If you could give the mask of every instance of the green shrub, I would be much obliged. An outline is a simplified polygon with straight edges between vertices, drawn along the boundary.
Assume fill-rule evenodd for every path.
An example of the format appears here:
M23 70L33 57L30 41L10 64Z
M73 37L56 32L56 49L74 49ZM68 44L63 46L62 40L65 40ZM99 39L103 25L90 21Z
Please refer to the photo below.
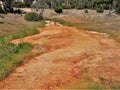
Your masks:
M26 19L24 20L31 21L38 21L43 19L42 16L41 16L38 14L34 12L30 12L26 14L24 18Z
M0 46L5 44L8 43L9 43L9 39L10 39L9 35L3 35L1 36L0 37Z
M62 10L62 6L59 5L55 7L54 10L55 12L59 14L63 12Z
M62 4L62 8L65 9L70 9L71 8L70 5Z
M78 4L76 8L79 10L84 8L84 5L82 4Z
M104 11L104 9L100 7L96 9L96 12L99 13L103 13Z
M25 43L22 43L18 44L16 49L16 53L20 53L29 52L27 51L31 50L32 45L29 43L23 42Z
M2 45L0 47L0 80L2 80L3 79L11 73L15 67L19 65L23 62L24 62L24 56L27 54L25 53L29 54L30 53L32 49L32 45L28 43L21 43L17 45L10 43Z
M109 9L109 4L103 4L103 8L105 9Z
M16 7L17 8L24 8L25 7L25 3L21 2L14 2L12 6Z
M88 13L88 9L85 9L84 12L87 13Z

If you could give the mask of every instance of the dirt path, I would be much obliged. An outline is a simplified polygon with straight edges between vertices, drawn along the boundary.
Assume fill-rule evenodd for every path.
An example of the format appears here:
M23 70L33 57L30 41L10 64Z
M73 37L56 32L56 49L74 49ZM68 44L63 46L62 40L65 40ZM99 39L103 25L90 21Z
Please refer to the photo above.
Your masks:
M90 66L91 64L89 71L94 72L90 69L93 69L99 73L103 73L109 78L113 76L114 77L118 77L114 79L119 82L120 82L120 71L119 73L120 64L119 66L120 60L120 49L115 41L104 36L104 35L86 31L82 30L78 30L75 28L59 25L49 25L49 26L42 28L40 28L40 34L35 35L26 37L21 39L14 40L11 42L15 43L24 42L29 42L35 45L33 52L38 53L38 56L35 57L30 60L22 66L18 67L8 78L1 82L0 83L0 89L49 89L53 89L57 87L59 87L65 84L77 79L78 75L79 77L82 72L82 70L80 67L84 68ZM99 63L100 70L96 69L96 66L97 68ZM112 67L114 69L110 69L106 67ZM104 64L101 62L104 58ZM91 61L87 60L89 59L93 59ZM109 71L103 71L107 69ZM108 63L108 65L106 66L105 64ZM85 64L80 64L82 62Z

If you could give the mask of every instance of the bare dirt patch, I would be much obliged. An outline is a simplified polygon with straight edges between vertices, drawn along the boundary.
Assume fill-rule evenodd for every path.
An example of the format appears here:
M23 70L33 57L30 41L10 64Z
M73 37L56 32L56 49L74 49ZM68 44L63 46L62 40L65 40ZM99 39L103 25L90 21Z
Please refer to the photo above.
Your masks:
M119 52L120 54L120 48L116 46L116 42L114 40L99 34L88 33L90 32L88 31L78 30L78 29L71 27L64 26L56 24L54 25L50 25L46 27L42 28L40 28L41 33L40 33L36 35L26 37L18 39L11 41L14 43L25 42L29 42L35 45L35 48L32 50L40 54L37 56L33 58L27 63L26 62L23 66L16 68L16 69L8 78L1 82L0 83L0 88L3 89L54 89L60 87L65 84L70 83L73 81L77 80L78 78L87 67L88 72L91 76L94 81L96 79L94 78L98 78L98 75L103 75L108 76L106 82L110 82L111 78L109 77L115 77L111 80L115 81L120 82L120 76L119 78L120 73L118 70L120 67L118 64L120 62L119 58L120 58ZM106 69L108 68L112 68L112 70L110 69ZM41 52L42 49L42 54Z

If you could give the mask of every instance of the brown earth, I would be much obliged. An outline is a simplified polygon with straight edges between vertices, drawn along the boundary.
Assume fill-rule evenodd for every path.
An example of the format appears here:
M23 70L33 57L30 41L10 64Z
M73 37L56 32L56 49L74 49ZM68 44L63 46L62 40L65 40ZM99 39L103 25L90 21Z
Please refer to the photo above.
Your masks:
M67 22L74 23L79 23L77 24L83 23L87 23L89 21L84 19L85 20L83 20L79 18L75 17L71 17L67 18L69 17L65 18L67 17L61 19Z
M65 84L76 80L82 73L84 69L87 69L91 76L91 77L94 81L99 83L99 80L96 79L100 76L106 78L106 83L115 82L116 82L120 83L120 70L119 72L120 64L119 66L120 60L120 49L117 42L110 38L105 36L105 35L94 32L87 31L81 30L76 29L76 28L64 26L58 24L54 24L46 27L40 28L40 33L35 35L22 38L11 41L14 43L25 42L29 42L35 45L34 46L33 52L38 54L39 55L29 60L30 61L24 64L24 65L17 68L16 69L10 76L1 82L0 83L0 89L54 89L60 87Z

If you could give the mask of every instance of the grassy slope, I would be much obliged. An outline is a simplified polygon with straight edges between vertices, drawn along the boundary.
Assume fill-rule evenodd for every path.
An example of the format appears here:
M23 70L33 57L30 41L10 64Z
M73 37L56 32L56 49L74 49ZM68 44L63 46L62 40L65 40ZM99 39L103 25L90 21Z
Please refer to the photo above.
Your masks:
M26 53L28 53L28 55L30 54L32 49L32 45L28 43L22 43L17 45L10 43L2 45L0 47L1 54L0 52L0 80L4 79L4 77L8 76L13 70L15 67L19 65L23 62L24 62L25 58L24 60L25 55L27 55Z
M25 61L25 57L28 56L26 57L30 57L32 48L32 45L28 43L21 43L17 45L10 43L10 41L17 38L21 38L27 36L39 33L38 29L36 28L39 27L43 27L45 25L45 21L43 21L45 20L41 21L40 25L26 28L25 29L18 32L12 34L4 35L0 36L0 80L4 79L7 76L13 71L15 67L21 64Z

